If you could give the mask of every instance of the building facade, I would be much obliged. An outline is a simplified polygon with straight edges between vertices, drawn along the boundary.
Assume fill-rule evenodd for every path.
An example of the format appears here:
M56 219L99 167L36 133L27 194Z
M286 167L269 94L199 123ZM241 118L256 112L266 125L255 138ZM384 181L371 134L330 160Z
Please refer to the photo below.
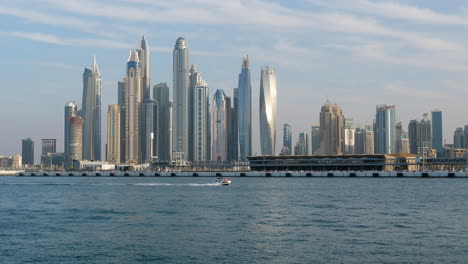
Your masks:
M209 105L209 89L207 84L205 81L201 81L194 87L193 92L193 113L192 111L193 129L192 139L191 141L192 143L193 155L190 160L197 161L206 161L211 159L211 134Z
M396 126L395 105L378 105L376 108L376 119L375 142L375 154L392 154L396 153L397 140L396 133Z
M320 148L320 140L321 142L320 133L320 125L318 124L313 124L315 125L311 125L311 153L312 155L316 155L318 152Z
M42 139L42 150L41 155L44 155L48 153L56 153L56 139Z
M108 106L107 121L107 143L106 158L108 162L116 164L121 163L121 108L119 104L112 104Z
M214 93L214 98L212 104L212 120L211 124L212 128L212 160L219 161L229 160L228 154L229 124L229 113L231 109L226 96L223 90L219 89Z
M158 143L158 151L157 151L159 159L166 161L171 160L171 146L172 148L171 139L171 118L170 114L171 108L171 104L169 100L169 86L165 83L158 83L153 88L153 98L157 103L159 108L158 131L156 136Z
M130 54L127 64L127 68L125 80L126 95L125 102L125 138L126 136L125 145L125 161L131 163L138 163L142 160L141 145L141 129L142 125L141 119L142 113L142 83L138 53L133 50Z
M67 165L72 166L74 160L81 160L83 159L82 152L82 138L83 119L78 116L74 116L76 117L72 117L69 119L70 125L70 130L69 147L68 145L69 151L69 157L66 157L66 160L68 160L72 161L72 163ZM69 168L71 167L66 167Z
M291 125L288 124L284 124L283 129L283 145L282 154L285 155L291 155L292 153L292 129Z
M34 143L33 139L29 138L22 140L22 161L23 165L30 165L30 166L34 165Z
M321 108L320 117L320 148L318 152L321 155L341 155L344 153L345 137L345 119L343 115L342 110L338 105L334 104L334 105L327 101Z
M274 68L268 67L263 67L261 71L260 92L260 101L259 105L260 121L260 135L261 151L262 155L275 155L276 137L277 107L277 90L276 73Z
M442 111L438 110L434 110L433 112L432 110L432 147L437 150L438 156L444 155L443 154L443 128L442 115Z
M241 73L239 74L238 85L238 121L239 155L240 160L246 160L246 156L247 157L252 155L252 93L250 63L249 57L247 55L242 61Z
M142 162L145 163L151 162L154 158L158 157L158 139L157 135L159 134L158 122L159 116L159 107L155 99L148 99L144 101L143 108L143 121L144 119L143 129L144 133L142 135L143 139L142 150Z

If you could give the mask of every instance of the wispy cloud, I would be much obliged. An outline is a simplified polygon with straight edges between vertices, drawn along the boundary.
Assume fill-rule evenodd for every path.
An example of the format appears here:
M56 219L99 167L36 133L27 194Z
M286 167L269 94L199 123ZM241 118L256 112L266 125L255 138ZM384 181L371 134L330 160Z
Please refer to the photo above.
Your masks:
M383 89L387 94L396 95L401 95L410 97L429 98L436 99L447 98L447 94L426 90L421 90L410 88L405 87L397 84L386 84Z
M81 70L84 68L78 66L57 62L37 61L16 61L15 64L24 65L44 66L49 67L65 69L74 70Z

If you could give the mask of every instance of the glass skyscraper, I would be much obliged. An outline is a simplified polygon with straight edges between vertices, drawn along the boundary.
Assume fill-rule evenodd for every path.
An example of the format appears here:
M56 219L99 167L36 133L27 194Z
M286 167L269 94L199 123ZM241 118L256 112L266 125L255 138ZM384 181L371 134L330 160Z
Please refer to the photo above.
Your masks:
M438 155L442 155L443 153L443 128L442 115L442 111L438 110L434 110L433 112L432 110L432 147L437 150Z
M375 150L375 154L389 154L396 153L397 138L396 137L396 126L395 105L378 105L376 108L376 114L375 143L376 141Z
M238 82L238 124L239 152L239 158L244 161L247 157L252 155L252 107L251 82L250 61L247 55L242 61L242 67Z
M260 92L260 99L259 108L260 118L260 135L261 151L262 155L275 155L276 137L277 107L277 90L276 73L274 68L267 67L263 67L261 71Z

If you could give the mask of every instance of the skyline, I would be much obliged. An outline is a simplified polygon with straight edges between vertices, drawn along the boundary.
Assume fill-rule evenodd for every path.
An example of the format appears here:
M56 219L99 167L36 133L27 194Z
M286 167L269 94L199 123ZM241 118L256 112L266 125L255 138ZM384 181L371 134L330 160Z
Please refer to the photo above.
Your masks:
M392 104L396 106L396 120L407 126L410 119L416 119L436 108L444 112L444 138L450 143L456 127L463 127L468 121L463 114L466 110L462 98L467 96L466 65L447 62L440 59L441 53L447 53L449 57L460 56L450 59L462 61L466 56L466 50L448 41L436 41L436 36L463 42L463 35L449 32L444 35L433 34L432 40L419 38L428 35L427 29L443 32L442 28L464 29L465 23L461 16L444 10L423 12L423 16L429 12L436 22L421 18L416 22L407 18L388 18L389 14L377 8L378 14L370 15L361 9L352 11L353 3L374 3L373 7L388 7L388 5L366 1L355 1L338 11L355 14L354 18L377 17L375 23L393 27L398 24L386 21L405 21L412 27L422 27L416 38L403 34L387 34L383 43L391 46L397 42L411 48L397 51L411 55L414 51L421 58L425 56L434 57L434 61L439 63L438 69L423 60L417 65L400 61L371 60L364 56L357 58L341 47L341 52L330 54L311 54L331 43L333 38L337 38L336 43L343 45L361 41L347 39L352 35L375 40L377 32L357 33L317 29L327 39L309 47L298 41L311 42L315 41L301 39L294 30L287 36L296 35L291 44L275 40L270 43L261 41L275 37L275 29L269 29L255 37L247 38L254 33L259 33L260 24L245 33L244 39L234 40L244 48L229 51L229 45L221 42L223 46L213 49L209 42L226 36L223 32L214 32L209 23L198 24L199 30L211 32L202 36L172 30L170 23L161 28L162 34L143 28L111 37L75 28L66 23L60 26L43 24L31 26L28 21L40 22L38 16L30 16L26 22L20 15L22 9L12 2L0 5L0 16L5 22L12 21L14 32L32 31L36 32L45 31L50 36L60 37L53 43L42 35L9 34L2 29L1 37L7 39L1 45L8 50L13 47L25 53L12 52L13 56L7 53L7 60L3 69L6 87L15 87L1 97L0 121L8 126L4 128L0 144L3 155L19 154L21 139L32 137L37 143L43 138L57 138L57 150L63 149L62 111L64 102L71 100L81 102L83 68L89 65L93 55L97 56L103 80L103 107L117 102L117 82L121 79L128 51L144 32L147 37L152 54L151 86L161 82L168 83L172 95L171 52L176 35L186 35L191 48L191 62L197 65L210 86L210 99L216 89L222 89L231 97L233 88L237 86L238 68L242 57L248 54L252 61L251 73L252 81L253 154L260 153L258 117L258 102L260 75L260 65L270 65L278 70L278 120L276 131L279 135L281 124L290 123L295 132L303 130L307 131L311 124L318 123L319 108L327 98L338 103L342 107L344 116L354 118L355 124L370 125L374 117L376 104ZM94 43L94 48L77 41L68 42L62 40L78 32L82 35L91 35L123 41L129 47L115 43ZM71 13L73 18L84 21L64 5L52 0L46 2L63 13ZM310 1L313 8L334 9L329 2ZM284 8L297 12L297 7L278 8L274 3L267 13L285 13ZM283 26L295 29L294 20L286 19ZM32 13L48 13L31 3ZM410 5L394 4L401 9L412 10ZM246 29L243 25L233 24L228 28ZM264 50L259 50L254 42L262 42ZM369 45L367 50L372 53L378 45ZM188 30L191 26L179 24L175 26ZM419 96L415 98L406 99L402 94ZM436 2L429 2L424 7L431 8ZM62 32L61 29L71 29L72 33ZM304 55L308 63L303 61L300 55ZM22 68L21 75L17 73L17 68ZM25 1L16 1L20 7ZM264 1L254 1L254 6ZM449 79L452 83L441 85ZM113 49L107 49L109 45L114 45ZM419 40L429 40L425 44ZM276 154L280 150L277 143ZM441 13L450 15L441 17Z

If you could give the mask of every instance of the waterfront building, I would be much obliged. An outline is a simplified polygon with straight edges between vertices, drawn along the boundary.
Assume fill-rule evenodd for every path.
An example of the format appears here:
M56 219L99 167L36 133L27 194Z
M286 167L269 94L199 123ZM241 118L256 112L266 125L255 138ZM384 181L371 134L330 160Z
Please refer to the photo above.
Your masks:
M433 112L432 110L432 144L433 148L437 150L438 156L442 156L443 154L443 130L442 115L442 111L438 110L434 110Z
M231 108L229 117L228 138L228 160L235 161L239 159L239 136L238 121L239 97L238 93L239 89L234 87L233 92L233 99L231 103ZM228 96L226 100L230 101Z
M283 149L284 147L286 151L287 150L291 151L292 149L292 130L291 125L287 124L284 124L283 129ZM282 154L285 155L291 155L291 152L286 152Z
M64 153L47 153L41 155L41 165L42 169L57 170L61 170L65 168L65 157Z
M456 128L456 130L454 133L454 140L453 148L456 149L463 149L465 148L464 143L465 139L464 138L464 132L463 128L459 127L461 128ZM24 161L24 156L23 159Z
M345 137L344 146L344 153L347 154L354 154L355 152L355 131L352 127L353 121L353 119L349 118L345 118L345 122L344 139Z
M77 116L77 105L72 101L68 101L65 106L64 117L64 147L65 163L67 168L71 167L72 161L67 158L71 157L69 148L70 144L70 118L73 117Z
M56 153L56 139L42 139L42 150L41 155L44 155L48 153Z
M140 71L138 53L133 50L130 54L127 64L127 68L125 80L126 95L125 102L125 138L126 136L125 145L125 162L138 163L141 161L141 143L140 139L142 122L141 121L142 88L141 74Z
M194 161L206 161L211 159L211 135L209 104L209 90L208 85L205 81L201 80L193 89L193 110L191 119L193 120L192 137L192 147L193 153L190 159Z
M183 153L187 158L189 150L189 121L190 117L189 108L189 52L186 41L183 37L179 37L176 42L173 52L173 103L172 112L173 110L172 121L172 149L174 152Z
M148 99L144 101L143 108L143 116L142 120L144 120L142 138L143 136L144 143L142 146L142 162L146 163L152 161L154 157L158 157L158 141L157 136L159 133L158 123L159 115L159 107L155 99Z
M34 165L34 143L33 139L29 138L22 140L22 163L25 165Z
M320 135L320 125L318 124L313 124L315 125L311 125L311 154L313 155L317 154L320 148L320 140L321 142Z
M166 161L171 160L171 128L170 126L171 122L170 111L171 105L169 99L169 86L165 83L158 83L153 88L153 97L156 101L158 105L159 110L158 127L158 133L155 135L158 142L158 149L157 151L158 155L158 159Z
M321 109L320 116L320 148L318 152L321 155L342 155L344 151L345 135L344 131L345 129L345 119L342 113L342 109L336 104L332 104L328 101L324 103Z
M21 168L23 164L22 163L22 156L20 155L14 155L9 157L1 156L0 157L0 168L3 169L14 169Z
M263 67L261 71L260 92L260 101L259 105L260 121L260 135L261 151L262 155L275 155L276 137L277 107L277 88L276 73L274 68L268 67Z
M212 107L212 123L211 121L212 129L212 160L221 161L228 160L228 139L229 135L228 131L229 125L230 120L229 119L230 105L227 99L228 99L223 90L219 89L215 92Z
M83 75L83 91L81 115L83 119L83 159L90 160L101 160L101 107L102 85L101 75L95 57L91 69L85 68Z
M414 154L418 154L418 151L420 139L420 126L419 121L415 120L410 120L408 127L408 136L410 148L410 153Z
M423 114L423 118L420 122L420 138L419 147L427 149L425 150L429 152L432 148L432 141L431 126L431 122L428 117L428 113L424 113L426 114Z
M120 159L119 163L124 163L126 155L125 156L126 150L126 91L125 80L122 82L118 81L118 104L120 107Z
M69 157L66 157L66 160L73 162L69 165L72 166L74 160L81 160L83 159L82 154L82 137L83 119L79 116L74 116L69 119L70 130L68 146L69 152Z
M121 106L118 104L112 104L108 106L107 121L107 149L106 154L107 152L106 158L108 162L116 164L121 163Z
M239 74L238 85L238 113L237 118L238 118L239 158L244 161L247 157L252 155L252 93L250 65L250 60L248 54L242 61L241 73Z
M396 126L395 105L377 105L376 110L376 114L375 143L375 154L391 154L396 153L397 138L396 137Z

